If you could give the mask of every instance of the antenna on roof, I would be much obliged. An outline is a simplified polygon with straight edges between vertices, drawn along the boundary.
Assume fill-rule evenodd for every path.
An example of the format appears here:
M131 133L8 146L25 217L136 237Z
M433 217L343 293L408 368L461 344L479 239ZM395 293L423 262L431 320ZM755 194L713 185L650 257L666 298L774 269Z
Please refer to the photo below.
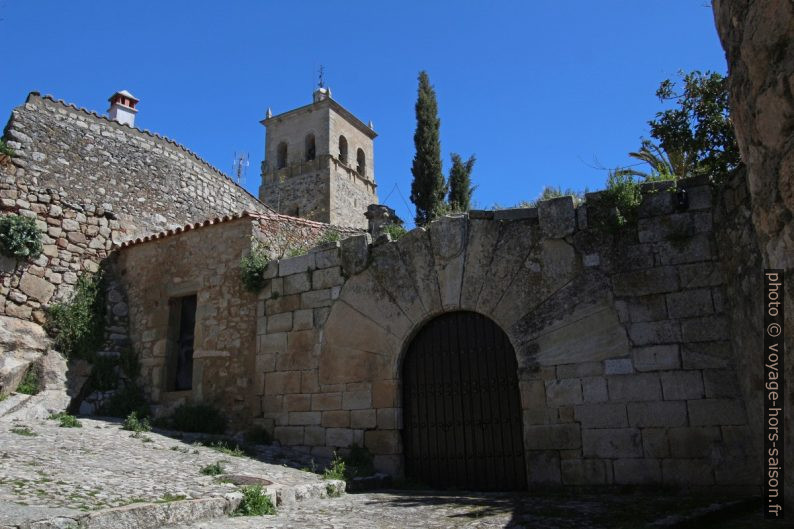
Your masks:
M249 153L239 153L235 152L235 157L233 163L233 173L239 186L244 184L248 168L250 164L249 159Z

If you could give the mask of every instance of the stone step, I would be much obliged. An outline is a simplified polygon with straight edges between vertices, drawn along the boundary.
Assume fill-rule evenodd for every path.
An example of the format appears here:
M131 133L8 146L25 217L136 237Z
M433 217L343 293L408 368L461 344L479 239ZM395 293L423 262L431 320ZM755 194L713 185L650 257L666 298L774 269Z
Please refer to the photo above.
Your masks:
M17 393L12 393L0 402L0 419L16 411L26 404L33 396L32 395Z
M18 529L158 529L168 525L189 523L231 515L238 507L243 497L242 493L237 491L211 497L167 502L137 503L125 506L99 510L78 516L60 516L42 520L25 522L13 528ZM340 480L329 480L322 482L291 486L274 485L265 488L265 492L276 506L285 506L308 500L339 496L345 493L345 482Z

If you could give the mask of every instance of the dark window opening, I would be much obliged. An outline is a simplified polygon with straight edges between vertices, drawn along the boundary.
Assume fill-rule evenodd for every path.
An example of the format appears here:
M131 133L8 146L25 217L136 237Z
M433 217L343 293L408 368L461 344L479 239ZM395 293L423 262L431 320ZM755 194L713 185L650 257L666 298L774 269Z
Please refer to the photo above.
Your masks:
M357 151L357 166L356 171L362 176L366 176L366 160L364 151L360 147Z
M278 145L277 154L277 169L281 169L286 167L287 163L288 148L287 147L287 143L283 142Z
M339 159L342 163L347 164L348 162L348 144L346 138L342 135L339 139Z
M169 302L169 316L168 343L169 347L167 389L174 391L192 390L194 341L195 333L197 298L196 294L177 298L172 298Z
M305 160L308 161L314 160L316 155L315 138L314 134L308 134L305 139Z

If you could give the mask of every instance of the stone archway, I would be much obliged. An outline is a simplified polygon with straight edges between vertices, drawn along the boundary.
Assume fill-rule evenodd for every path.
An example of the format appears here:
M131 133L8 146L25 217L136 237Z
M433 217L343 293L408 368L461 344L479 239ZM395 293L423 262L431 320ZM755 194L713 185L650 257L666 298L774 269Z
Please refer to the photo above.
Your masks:
M522 490L526 488L521 409L515 353L505 333L491 320L475 312L457 311L442 314L424 325L408 346L402 366L403 412L403 440L406 476L435 487L474 490Z

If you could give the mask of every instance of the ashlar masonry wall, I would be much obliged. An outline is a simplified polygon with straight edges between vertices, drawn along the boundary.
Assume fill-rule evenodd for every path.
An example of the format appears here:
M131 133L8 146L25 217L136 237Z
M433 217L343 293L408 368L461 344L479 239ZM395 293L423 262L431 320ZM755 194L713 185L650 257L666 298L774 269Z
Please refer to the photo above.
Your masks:
M602 195L590 193L587 205L575 209L570 196L543 202L538 209L472 212L465 216L445 217L394 242L382 237L372 245L365 235L346 239L337 247L322 247L302 257L271 263L267 273L272 278L258 298L254 388L261 400L261 421L280 442L323 456L356 443L371 450L377 468L397 474L403 471L401 360L413 337L429 321L441 313L464 309L485 315L506 332L517 356L527 476L530 484L663 484L693 486L756 487L758 477L753 464L757 456L748 437L747 417L736 376L726 315L725 287L713 231L712 188L703 180L680 181L689 201L679 206L680 193L669 183L646 188L636 227L615 236L592 222L606 213L597 206Z

